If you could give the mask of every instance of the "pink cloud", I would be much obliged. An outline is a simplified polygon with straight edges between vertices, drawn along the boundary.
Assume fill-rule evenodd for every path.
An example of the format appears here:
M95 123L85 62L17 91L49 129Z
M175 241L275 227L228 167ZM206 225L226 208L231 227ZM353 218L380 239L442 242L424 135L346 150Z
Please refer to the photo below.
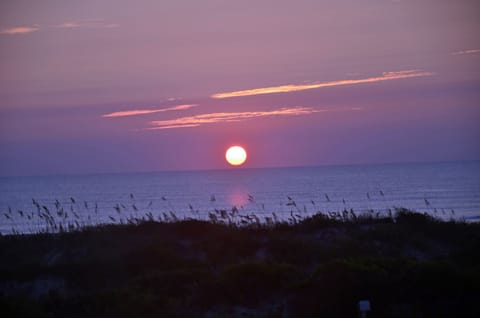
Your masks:
M199 105L193 104L186 104L184 105L179 105L171 107L160 109L149 109L131 110L115 112L107 114L102 115L101 117L108 118L120 117L131 116L143 115L164 112L171 111L186 110Z
M371 83L392 80L428 76L434 75L432 73L419 70L401 70L403 71L391 72L383 72L382 76L359 79L333 81L320 83L306 84L293 84L269 87L251 89L214 94L210 97L217 99L246 96L266 94L281 93L292 92L313 89L336 86L350 85L366 83Z
M67 22L54 26L56 28L67 28L65 29L74 28L112 28L119 27L119 25L114 23L106 23L102 20L93 20L89 21L71 21Z
M14 27L1 30L0 29L0 34L14 35L17 34L26 34L38 31L40 30L38 27L34 27L23 26L19 27Z
M480 49L469 49L471 50L466 50L454 52L453 51L452 55L460 55L471 54L475 54L480 53Z
M147 129L168 129L175 128L196 127L201 125L225 122L237 122L260 117L285 116L292 116L305 115L314 113L328 111L326 110L318 110L308 107L294 107L290 108L283 108L271 111L247 112L223 112L203 114L167 120L152 121L151 124L155 126Z
M25 26L13 27L0 30L0 34L13 35L22 34L26 34L47 29L55 28L58 29L88 28L115 28L120 26L114 23L106 23L101 20L92 20L90 21L83 21L77 22L73 21L67 22L61 24L53 25L43 25Z

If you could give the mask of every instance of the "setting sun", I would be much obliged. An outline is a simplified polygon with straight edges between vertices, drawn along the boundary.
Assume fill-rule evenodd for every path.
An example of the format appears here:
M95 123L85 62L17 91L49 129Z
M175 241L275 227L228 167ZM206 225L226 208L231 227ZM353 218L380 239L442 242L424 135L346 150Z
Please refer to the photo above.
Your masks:
M231 146L226 152L225 156L228 163L234 166L242 165L245 161L247 157L247 154L243 147L237 146Z

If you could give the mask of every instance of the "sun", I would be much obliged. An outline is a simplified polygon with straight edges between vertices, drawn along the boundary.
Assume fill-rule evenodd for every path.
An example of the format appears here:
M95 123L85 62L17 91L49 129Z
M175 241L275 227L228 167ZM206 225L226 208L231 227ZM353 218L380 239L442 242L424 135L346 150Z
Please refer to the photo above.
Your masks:
M245 149L239 146L231 146L226 152L225 156L228 163L234 166L238 166L243 164L246 160L247 156Z

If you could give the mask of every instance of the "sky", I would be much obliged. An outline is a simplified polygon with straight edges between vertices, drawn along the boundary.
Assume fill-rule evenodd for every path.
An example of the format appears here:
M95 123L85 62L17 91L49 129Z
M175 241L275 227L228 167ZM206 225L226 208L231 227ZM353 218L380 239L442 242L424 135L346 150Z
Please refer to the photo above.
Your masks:
M66 0L0 1L0 176L97 173L228 168L224 155L230 145L241 145L249 152L245 168L316 165L467 160L480 160L480 2L470 0L289 0L232 1L228 0L165 0L161 1L93 0L74 1Z

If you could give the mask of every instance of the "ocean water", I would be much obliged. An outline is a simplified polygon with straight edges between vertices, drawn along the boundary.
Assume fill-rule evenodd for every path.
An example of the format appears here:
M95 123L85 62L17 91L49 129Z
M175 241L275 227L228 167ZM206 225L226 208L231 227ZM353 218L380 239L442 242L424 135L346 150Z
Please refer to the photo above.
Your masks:
M14 232L30 233L44 230L46 222L38 213L44 214L47 209L58 222L65 224L88 225L102 223L123 223L129 218L139 218L148 213L155 219L175 216L179 218L191 217L208 218L209 213L224 209L230 212L235 205L240 215L256 214L261 221L275 213L278 218L287 219L292 213L304 217L320 211L325 212L352 209L357 213L373 211L383 213L396 207L403 207L432 214L444 218L462 218L474 220L480 217L480 161L464 162L392 164L252 169L239 169L204 171L160 172L145 173L18 177L0 178L0 232L5 235Z

